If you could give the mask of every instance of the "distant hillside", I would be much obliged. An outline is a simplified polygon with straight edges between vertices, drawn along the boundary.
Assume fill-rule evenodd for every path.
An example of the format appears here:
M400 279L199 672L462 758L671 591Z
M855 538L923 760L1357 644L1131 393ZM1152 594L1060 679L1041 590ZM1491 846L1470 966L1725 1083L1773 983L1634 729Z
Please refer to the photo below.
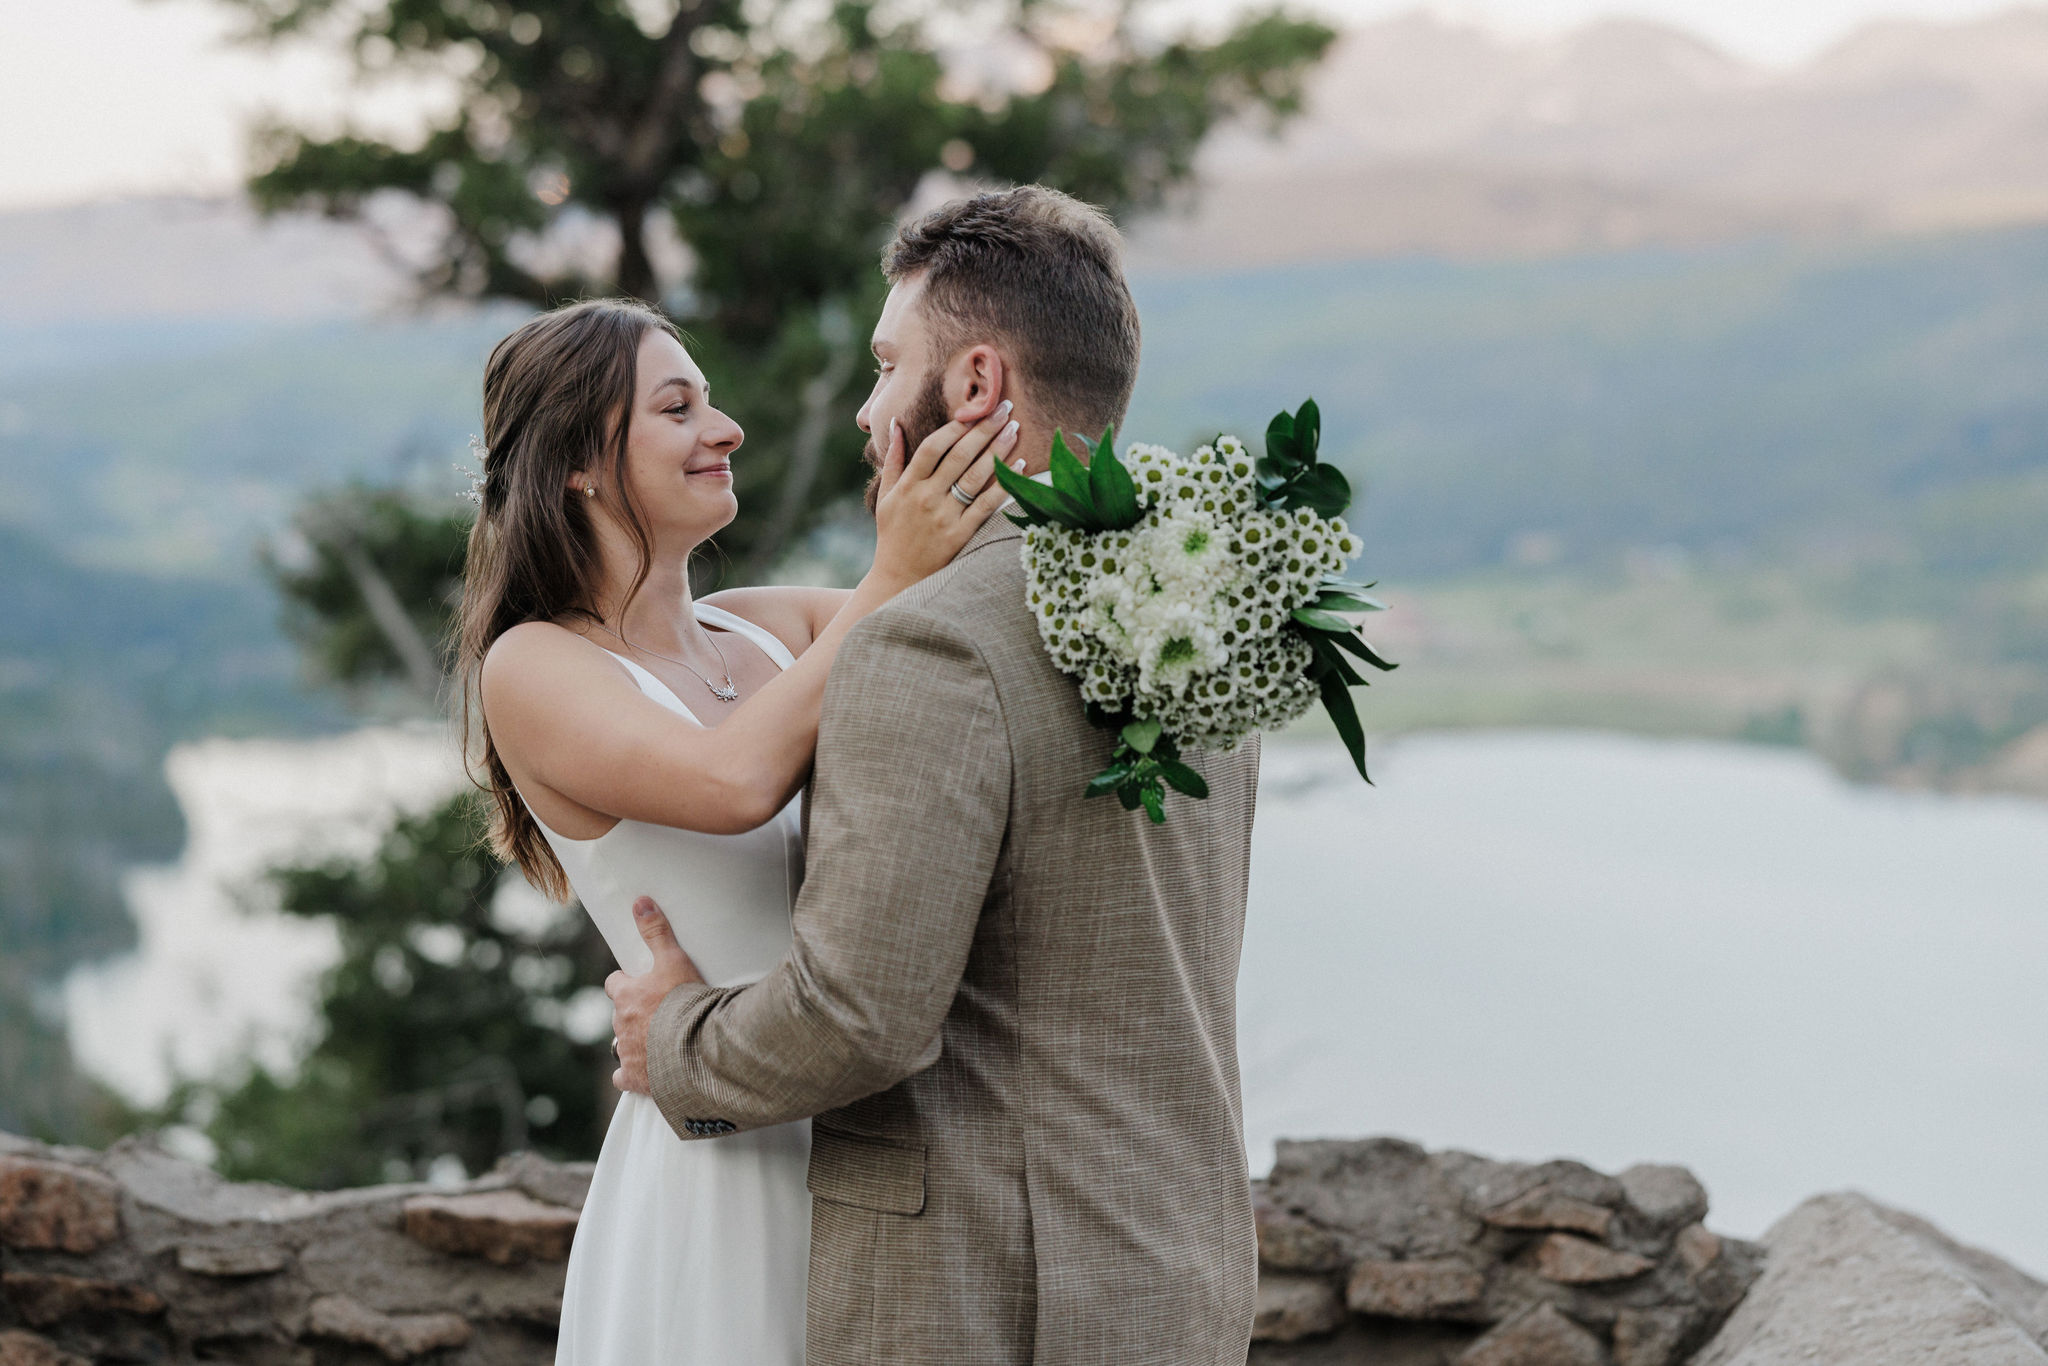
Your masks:
M1605 21L1550 39L1509 39L1419 12L1348 32L1314 80L1310 114L1277 143L1247 132L1214 142L1205 154L1206 188L1193 217L1138 229L1140 253L1157 264L1218 265L1395 254L1530 255L1646 244L1689 244L1759 233L1930 230L2048 221L2048 8L2028 8L1965 24L1887 22L1866 29L1807 65L1786 72L1750 66L1681 31L1641 21Z
M1324 407L1330 452L1363 478L1370 495L1364 522L1378 567L1398 576L1457 571L1509 559L1520 545L1582 562L1667 543L1703 553L1925 561L1937 565L2032 561L2048 550L2048 229L2030 229L1828 251L1768 243L1690 253L1650 251L1522 264L1365 263L1140 280L1147 363L1128 431L1170 441L1222 426L1258 431L1275 407L1313 393Z
M136 334L112 324L51 329L46 344L35 329L20 329L14 343L21 356L67 355L63 363L19 364L10 376L0 349L0 474L18 493L0 521L31 528L76 559L104 565L241 578L250 573L255 544L283 528L305 490L356 480L414 482L449 491L459 486L452 466L476 431L482 366L489 349L514 324L518 311L491 308L395 321L263 322L259 320L146 327ZM94 344L115 350L118 364L97 353Z

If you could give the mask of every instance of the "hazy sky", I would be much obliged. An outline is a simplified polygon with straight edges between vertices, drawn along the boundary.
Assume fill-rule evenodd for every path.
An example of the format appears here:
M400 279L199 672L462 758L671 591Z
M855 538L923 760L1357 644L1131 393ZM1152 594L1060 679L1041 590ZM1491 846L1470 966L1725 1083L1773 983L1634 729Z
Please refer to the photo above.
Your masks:
M248 121L268 110L308 116L347 106L389 119L406 107L405 99L387 94L367 103L338 63L306 52L287 57L228 47L220 8L206 0L0 0L0 208L54 204L126 192L215 191L232 186L242 165ZM1960 19L2010 8L2013 0L1441 0L1438 11L1512 30L1542 32L1612 13L1658 18L1690 29L1752 59L1777 63L1796 62L1870 19L1895 16ZM1297 7L1319 10L1341 22L1381 17L1415 8L1417 0L1310 0ZM1191 17L1213 18L1239 6L1244 0L1169 0Z

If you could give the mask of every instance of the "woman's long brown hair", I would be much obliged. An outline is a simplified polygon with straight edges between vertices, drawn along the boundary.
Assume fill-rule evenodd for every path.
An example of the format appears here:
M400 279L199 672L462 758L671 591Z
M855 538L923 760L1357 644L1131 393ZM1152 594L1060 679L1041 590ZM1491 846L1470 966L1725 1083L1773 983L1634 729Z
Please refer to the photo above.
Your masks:
M681 337L661 313L635 300L599 299L572 304L533 318L498 343L488 359L483 385L484 463L480 510L469 537L456 652L471 776L491 797L489 840L497 855L518 864L530 882L559 902L572 895L564 872L497 752L481 707L480 676L485 655L501 635L523 622L595 615L600 560L593 504L602 502L638 542L639 566L626 600L636 594L652 568L652 540L626 483L626 454L636 386L638 348L649 329ZM594 471L599 492L594 499L571 487L570 478L578 470Z

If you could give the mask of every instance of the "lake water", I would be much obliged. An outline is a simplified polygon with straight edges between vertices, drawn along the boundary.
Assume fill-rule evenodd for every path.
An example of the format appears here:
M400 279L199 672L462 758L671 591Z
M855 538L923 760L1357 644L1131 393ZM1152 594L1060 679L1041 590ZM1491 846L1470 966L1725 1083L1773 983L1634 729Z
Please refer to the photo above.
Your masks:
M1798 752L1584 734L1482 732L1411 737L1376 748L1376 789L1363 787L1335 748L1274 744L1267 748L1241 994L1246 1119L1255 1170L1269 1164L1276 1137L1395 1135L1511 1158L1577 1157L1608 1170L1645 1160L1688 1164L1710 1187L1716 1228L1753 1236L1808 1194L1854 1185L2038 1271L2048 1264L2048 804L1853 789ZM281 922L260 897L231 890L281 853L367 848L394 802L415 807L453 789L452 756L438 734L382 731L312 743L212 741L174 754L170 776L193 821L193 845L180 866L136 874L130 892L144 930L140 956L77 975L68 996L80 1056L139 1095L161 1087L166 1055L199 1070L257 1039L277 1057L304 1028L306 985L334 951L321 927Z

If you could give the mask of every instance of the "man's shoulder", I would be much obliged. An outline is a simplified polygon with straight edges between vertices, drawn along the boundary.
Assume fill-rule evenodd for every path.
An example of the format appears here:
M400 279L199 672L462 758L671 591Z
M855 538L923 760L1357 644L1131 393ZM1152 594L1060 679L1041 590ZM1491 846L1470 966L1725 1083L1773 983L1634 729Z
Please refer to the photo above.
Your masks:
M1003 536L969 547L951 563L876 610L862 626L881 631L923 628L941 633L958 632L981 644L1017 634L1020 629L1036 640L1035 624L1026 605L1020 536Z

